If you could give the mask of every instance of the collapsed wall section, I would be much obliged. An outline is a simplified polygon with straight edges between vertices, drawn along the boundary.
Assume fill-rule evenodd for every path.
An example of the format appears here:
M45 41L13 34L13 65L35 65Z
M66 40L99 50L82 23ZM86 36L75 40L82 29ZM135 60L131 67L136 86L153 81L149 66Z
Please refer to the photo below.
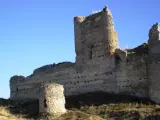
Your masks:
M43 82L48 83L55 83L60 84L64 86L65 92L64 91L65 96L75 95L88 92L102 91L105 90L112 91L113 88L115 91L115 87L111 87L112 85L112 81L114 80L110 79L114 76L114 72L112 72L112 69L107 69L106 71L106 67L103 66L106 64L103 64L98 67L94 68L89 68L86 66L83 70L83 72L79 71L77 67L65 69L61 71L57 71L57 72L51 74L47 74L37 78L35 81L43 84ZM108 60L108 62L107 68L113 63L109 63L112 60ZM106 85L108 85L107 89L106 90Z

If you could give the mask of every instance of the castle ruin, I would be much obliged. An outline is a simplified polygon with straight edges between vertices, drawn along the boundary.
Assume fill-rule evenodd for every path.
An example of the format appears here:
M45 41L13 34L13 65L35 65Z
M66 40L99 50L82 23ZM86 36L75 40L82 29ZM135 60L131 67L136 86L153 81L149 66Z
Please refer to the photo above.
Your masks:
M40 94L41 92L41 84L51 84L56 83L64 86L64 95L69 96L76 95L84 93L100 91L111 93L120 94L126 94L141 97L145 97L149 98L157 103L160 103L160 26L158 23L154 24L149 32L149 38L148 43L145 43L133 49L129 49L123 50L119 48L118 41L118 36L114 28L114 25L112 15L109 9L106 6L102 11L98 12L86 17L80 16L74 17L74 31L75 41L76 63L67 62L56 64L46 65L39 68L33 71L31 75L26 77L22 76L15 76L11 77L10 82L10 98L13 99L27 99L25 98L36 99L43 98L44 95Z

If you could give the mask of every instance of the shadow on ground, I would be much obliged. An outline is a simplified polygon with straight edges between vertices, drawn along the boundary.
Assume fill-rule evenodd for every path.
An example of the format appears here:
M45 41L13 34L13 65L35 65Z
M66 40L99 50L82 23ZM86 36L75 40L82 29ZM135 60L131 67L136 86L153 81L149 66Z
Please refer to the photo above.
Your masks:
M126 118L133 118L129 120L137 120L140 118L140 114L137 111L127 112L124 111L115 113L117 112L107 111L109 110L106 110L111 108L107 108L109 104L113 103L114 104L130 103L134 103L146 105L155 105L155 103L147 98L141 98L126 95L122 95L110 94L102 92L98 92L94 93L90 93L79 95L67 97L65 98L66 100L66 108L69 110L75 111L75 113L78 111L92 115L96 115L101 117L105 119L109 118L113 118L116 120L120 120ZM26 115L26 118L38 118L38 111L39 113L38 107L39 105L38 100L18 100L20 101L12 100L0 99L0 106L7 107L10 109L11 113L16 114ZM145 120L160 120L160 116L149 116L145 118L143 119ZM91 108L90 106L94 106L93 110L87 110ZM84 105L84 109L80 108ZM85 108L85 106L89 106L88 107ZM106 115L107 113L107 117Z

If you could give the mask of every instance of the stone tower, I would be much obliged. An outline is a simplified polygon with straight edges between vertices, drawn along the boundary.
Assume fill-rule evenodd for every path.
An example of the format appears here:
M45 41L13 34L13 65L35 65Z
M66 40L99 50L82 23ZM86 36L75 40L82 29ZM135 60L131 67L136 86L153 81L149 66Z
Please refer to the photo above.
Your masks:
M66 112L65 106L65 102L64 91L63 85L53 83L51 84L46 84L42 85L40 89L39 102L39 112L41 115L41 113L45 114L49 114L56 115L54 116L60 115Z
M110 11L106 6L102 11L91 15L87 17L80 16L74 17L74 27L75 43L76 61L76 65L79 66L85 65L88 64L88 65L94 63L91 61L95 60L97 63L101 61L99 58L100 57L104 57L112 55L118 47L118 43L117 34L114 29L114 27L112 15Z
M148 68L148 74L149 90L149 95L150 99L156 102L156 103L160 103L160 86L159 88L160 82L160 24L157 23L153 25L149 32L149 38L148 42L149 46Z

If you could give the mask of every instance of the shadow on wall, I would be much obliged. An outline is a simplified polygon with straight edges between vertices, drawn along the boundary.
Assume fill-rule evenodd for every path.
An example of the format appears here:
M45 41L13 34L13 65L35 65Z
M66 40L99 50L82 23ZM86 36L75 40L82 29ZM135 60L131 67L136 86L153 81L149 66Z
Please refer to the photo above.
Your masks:
M82 106L90 106L94 105L95 106L99 106L104 104L117 103L126 103L135 102L142 103L147 105L148 104L156 104L156 103L152 101L147 98L140 98L128 95L111 94L110 93L100 92L96 92L92 93L89 93L78 95L73 96L65 97L66 101L66 109L75 108L80 108Z

